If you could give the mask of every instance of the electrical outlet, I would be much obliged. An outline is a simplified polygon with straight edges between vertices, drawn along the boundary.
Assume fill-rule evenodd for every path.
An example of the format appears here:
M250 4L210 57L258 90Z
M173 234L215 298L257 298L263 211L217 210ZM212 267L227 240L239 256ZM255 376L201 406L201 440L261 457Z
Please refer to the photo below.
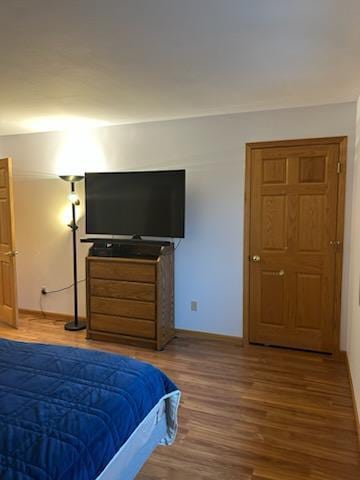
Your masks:
M192 311L196 312L198 309L198 302L196 301L191 301L191 311Z
M42 286L41 289L41 293L42 295L46 295L48 293L47 290L46 286Z

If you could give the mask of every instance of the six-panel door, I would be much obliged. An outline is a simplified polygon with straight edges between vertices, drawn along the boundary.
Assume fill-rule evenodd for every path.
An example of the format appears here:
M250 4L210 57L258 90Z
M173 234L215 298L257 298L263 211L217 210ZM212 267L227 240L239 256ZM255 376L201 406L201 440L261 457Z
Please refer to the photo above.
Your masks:
M250 325L249 336L250 342L292 347L327 352L331 352L333 345L335 271L337 205L339 145L335 144L262 148L253 150L251 162L250 243Z

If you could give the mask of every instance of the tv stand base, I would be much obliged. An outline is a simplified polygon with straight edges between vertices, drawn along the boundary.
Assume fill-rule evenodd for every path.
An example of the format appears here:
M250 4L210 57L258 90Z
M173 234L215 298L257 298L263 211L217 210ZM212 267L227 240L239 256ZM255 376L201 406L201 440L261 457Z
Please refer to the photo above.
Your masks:
M145 346L161 350L174 336L174 246L148 245L145 241L143 245L134 244L123 246L119 249L118 253L123 252L122 256L100 255L100 250L94 251L94 245L90 250L86 263L87 269L87 338L97 340L127 343L133 345ZM104 247L106 252L112 249Z

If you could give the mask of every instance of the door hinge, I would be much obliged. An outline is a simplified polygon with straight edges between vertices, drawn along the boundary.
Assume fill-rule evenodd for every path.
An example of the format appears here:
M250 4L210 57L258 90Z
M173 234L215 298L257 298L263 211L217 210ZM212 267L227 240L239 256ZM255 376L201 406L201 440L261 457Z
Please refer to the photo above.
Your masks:
M337 163L337 174L340 174L341 172L341 163L339 160Z

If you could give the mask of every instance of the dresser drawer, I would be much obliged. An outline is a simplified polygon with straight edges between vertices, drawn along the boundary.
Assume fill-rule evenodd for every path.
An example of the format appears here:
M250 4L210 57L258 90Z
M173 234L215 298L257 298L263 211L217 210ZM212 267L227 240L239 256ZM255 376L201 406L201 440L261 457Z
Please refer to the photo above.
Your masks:
M95 314L91 314L90 321L90 328L93 330L99 331L146 338L155 338L155 323L151 321L120 317L120 316L107 315Z
M106 297L154 302L155 300L155 284L111 280L97 279L95 278L90 280L90 295L101 297Z
M150 302L146 302L113 298L108 298L92 296L90 298L90 312L95 313L122 316L134 318L140 318L150 320L155 320L155 304Z
M156 275L155 266L154 264L138 263L117 262L115 261L111 262L103 261L91 261L89 267L90 278L94 278L120 280L139 282L155 283Z

